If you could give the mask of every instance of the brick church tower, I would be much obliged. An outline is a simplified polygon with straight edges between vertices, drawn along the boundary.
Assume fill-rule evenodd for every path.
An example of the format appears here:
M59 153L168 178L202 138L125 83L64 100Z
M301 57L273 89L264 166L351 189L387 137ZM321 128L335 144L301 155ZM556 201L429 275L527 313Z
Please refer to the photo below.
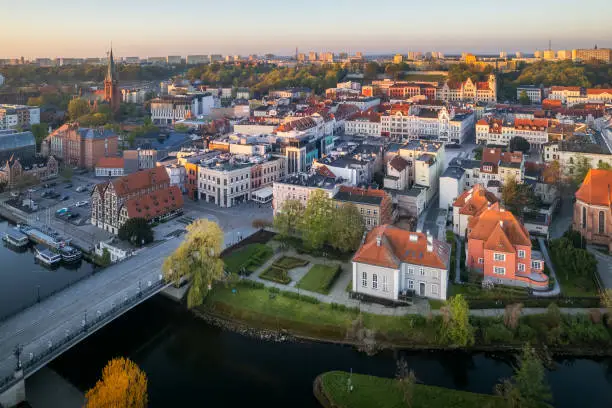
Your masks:
M106 77L104 81L104 98L110 105L112 112L118 112L120 106L121 96L121 92L119 86L118 75L116 71L113 56L112 45L111 48L108 63L108 69Z

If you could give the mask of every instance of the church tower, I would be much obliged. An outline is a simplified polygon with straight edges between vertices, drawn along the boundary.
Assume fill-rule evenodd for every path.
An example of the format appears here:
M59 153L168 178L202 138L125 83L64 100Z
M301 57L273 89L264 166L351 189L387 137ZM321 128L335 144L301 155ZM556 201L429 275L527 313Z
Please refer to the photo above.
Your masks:
M104 98L110 105L111 110L115 113L119 110L121 98L121 92L119 88L119 83L114 61L113 54L112 45L111 47L108 60L108 68L106 77L104 81Z

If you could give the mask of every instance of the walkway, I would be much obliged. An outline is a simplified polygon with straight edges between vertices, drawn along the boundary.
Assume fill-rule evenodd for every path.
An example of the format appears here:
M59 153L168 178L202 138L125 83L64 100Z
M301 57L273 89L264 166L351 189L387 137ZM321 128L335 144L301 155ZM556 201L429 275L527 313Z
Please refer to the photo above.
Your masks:
M456 235L454 236L456 244L455 265L456 270L455 273L455 284L461 284L461 260L462 242Z
M545 240L541 237L538 237L538 242L540 246L540 250L544 257L546 263L550 271L551 276L554 280L554 285L552 289L548 291L533 291L533 296L544 297L558 296L561 292L560 286L554 268L554 266L549 256L549 255Z
M606 289L612 289L612 257L608 255L604 254L591 245L587 245L587 250L593 254L597 260L597 270L601 280L601 282Z

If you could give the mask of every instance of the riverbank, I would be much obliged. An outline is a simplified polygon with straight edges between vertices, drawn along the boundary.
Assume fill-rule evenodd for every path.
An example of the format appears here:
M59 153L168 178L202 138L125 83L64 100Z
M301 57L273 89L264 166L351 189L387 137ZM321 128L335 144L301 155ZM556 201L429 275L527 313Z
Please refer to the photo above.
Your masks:
M370 353L385 349L448 350L460 349L470 351L519 351L526 341L543 348L552 354L571 356L612 356L612 331L604 325L602 316L594 312L594 316L580 315L564 315L544 310L544 314L522 316L513 328L506 326L503 316L487 317L471 316L470 321L475 343L467 348L441 343L440 334L444 326L442 315L374 315L336 305L314 302L308 297L301 298L242 283L224 286L217 286L208 296L203 305L196 309L196 314L210 323L231 331L260 330L267 335L273 333L303 339L351 345Z
M367 408L371 407L388 408L405 407L404 395L398 380L359 374L350 374L346 372L332 371L319 375L315 380L313 386L314 395L324 408ZM416 408L444 408L448 407L461 408L485 407L492 408L501 408L506 406L502 398L492 395L480 394L421 384L415 384L410 407Z

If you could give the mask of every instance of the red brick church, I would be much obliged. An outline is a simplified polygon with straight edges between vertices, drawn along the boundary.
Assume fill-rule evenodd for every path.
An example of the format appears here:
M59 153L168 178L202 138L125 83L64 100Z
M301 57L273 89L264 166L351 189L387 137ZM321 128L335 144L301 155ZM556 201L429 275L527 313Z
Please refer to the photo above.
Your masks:
M121 91L119 87L118 75L116 71L113 55L112 46L111 47L108 63L108 69L106 77L104 81L104 100L109 103L111 109L114 113L118 112L120 106L121 98Z

